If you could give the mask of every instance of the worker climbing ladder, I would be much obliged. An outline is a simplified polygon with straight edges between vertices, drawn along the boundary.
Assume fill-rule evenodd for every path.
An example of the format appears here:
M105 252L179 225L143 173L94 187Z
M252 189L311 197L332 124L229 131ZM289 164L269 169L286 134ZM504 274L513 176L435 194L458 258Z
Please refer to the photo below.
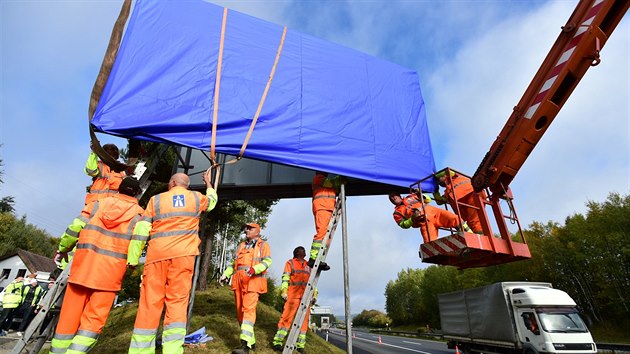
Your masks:
M320 268L320 264L325 261L332 239L334 233L341 217L342 205L342 199L338 197L329 223L327 229L327 233L322 241L322 245L315 260L307 285L294 318L283 350L283 354L290 354L297 348L296 345L302 325L310 307L321 272Z

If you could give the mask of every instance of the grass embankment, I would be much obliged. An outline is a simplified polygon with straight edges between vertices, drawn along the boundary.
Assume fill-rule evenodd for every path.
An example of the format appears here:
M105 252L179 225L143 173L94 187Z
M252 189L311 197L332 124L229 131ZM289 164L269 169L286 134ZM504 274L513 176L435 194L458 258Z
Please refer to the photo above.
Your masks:
M590 327L591 332L596 343L607 343L630 344L630 331L627 329L630 328L630 321L626 320L627 321L618 321L614 323L610 324L610 323L595 325Z
M233 293L227 286L222 288L213 288L196 294L193 315L190 328L193 331L205 326L207 333L215 339L207 343L205 348L185 348L185 353L201 353L222 354L231 353L232 350L240 345L239 335L240 329L236 316ZM97 354L127 353L137 309L137 304L132 304L121 308L116 308L111 313L97 345L91 352ZM257 318L255 327L256 341L256 354L268 354L275 353L271 348L271 342L276 331L280 313L271 307L259 302L257 309ZM314 334L309 332L305 349L307 353L328 354L339 354L344 352L333 346ZM158 348L157 353L162 353Z

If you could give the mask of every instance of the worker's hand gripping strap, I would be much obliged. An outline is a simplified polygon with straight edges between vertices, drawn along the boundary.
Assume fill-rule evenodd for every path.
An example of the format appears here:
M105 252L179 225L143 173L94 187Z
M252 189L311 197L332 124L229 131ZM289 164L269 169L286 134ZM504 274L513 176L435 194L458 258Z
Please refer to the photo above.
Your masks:
M258 106L248 132L246 136L238 156L234 159L227 162L228 163L234 163L242 158L243 155L250 139L264 104L270 87L275 74L276 69L282 52L284 42L286 37L287 28L286 25L283 29L283 31L274 62L271 71L269 75L268 81L264 90Z
M205 173L206 177L204 178L208 178L211 181L213 189L218 192L219 180L220 182L221 169L221 165L219 164L214 163L211 167L207 169ZM214 177L212 173L212 169L215 169Z
M98 75L91 94L88 116L91 121L112 68L120 45L123 32L126 23L129 16L131 5L131 0L125 0L115 24L113 28L109 43ZM95 135L93 127L90 123L90 135L92 143L92 149L101 159L105 163L116 172L122 171L135 164L138 156L131 152L133 143L130 143L129 151L128 166L115 160L104 151Z
M123 163L115 159L104 150L96 136L92 126L90 124L91 149L99 158L113 170L116 172L121 172L133 167L137 163L140 153L141 145L140 140L130 139L128 145L128 150L127 163Z

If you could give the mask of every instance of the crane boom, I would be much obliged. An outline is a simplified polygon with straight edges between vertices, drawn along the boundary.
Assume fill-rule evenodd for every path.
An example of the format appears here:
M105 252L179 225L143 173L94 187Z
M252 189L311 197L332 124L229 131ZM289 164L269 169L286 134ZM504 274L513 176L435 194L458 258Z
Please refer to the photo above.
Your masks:
M590 67L600 63L599 53L602 48L627 11L630 4L629 0L580 0L577 6L527 89L498 136L485 156L472 178L472 184L477 193L488 187L493 194L503 194L515 176L577 85Z
M445 199L459 219L475 226L474 233L460 230L447 229L449 235L422 244L419 251L422 262L456 266L460 268L482 267L528 259L531 254L515 210L509 185L538 142L589 68L600 63L600 51L630 6L630 0L580 0L550 51L503 128L473 176L469 177L448 167L428 176L411 186L411 192L417 189L422 192L422 182L431 180L445 188L445 195L439 197ZM500 237L495 236L494 225ZM508 213L503 212L506 205Z

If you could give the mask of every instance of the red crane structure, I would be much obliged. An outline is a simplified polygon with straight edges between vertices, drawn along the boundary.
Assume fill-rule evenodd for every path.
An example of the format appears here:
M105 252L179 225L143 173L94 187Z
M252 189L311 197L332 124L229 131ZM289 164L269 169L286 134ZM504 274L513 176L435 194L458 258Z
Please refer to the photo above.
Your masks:
M459 176L471 183L474 190L472 197L463 202L455 187L450 202L453 211L461 217L462 211L478 213L483 234L458 231L421 245L419 254L424 262L445 265L452 265L461 268L481 267L528 259L531 255L512 202L512 193L508 187L534 148L589 68L600 63L600 51L630 7L630 0L581 0L565 25L544 61L501 131L472 177L467 176L450 168L446 168L415 183L411 188L420 189L420 182L432 179L437 182L437 176L443 176L443 184L453 185L453 176ZM498 238L492 228L487 210L491 210L498 229ZM514 234L508 230L508 222L517 225L518 231ZM502 200L509 210L508 216L503 211L501 205Z

